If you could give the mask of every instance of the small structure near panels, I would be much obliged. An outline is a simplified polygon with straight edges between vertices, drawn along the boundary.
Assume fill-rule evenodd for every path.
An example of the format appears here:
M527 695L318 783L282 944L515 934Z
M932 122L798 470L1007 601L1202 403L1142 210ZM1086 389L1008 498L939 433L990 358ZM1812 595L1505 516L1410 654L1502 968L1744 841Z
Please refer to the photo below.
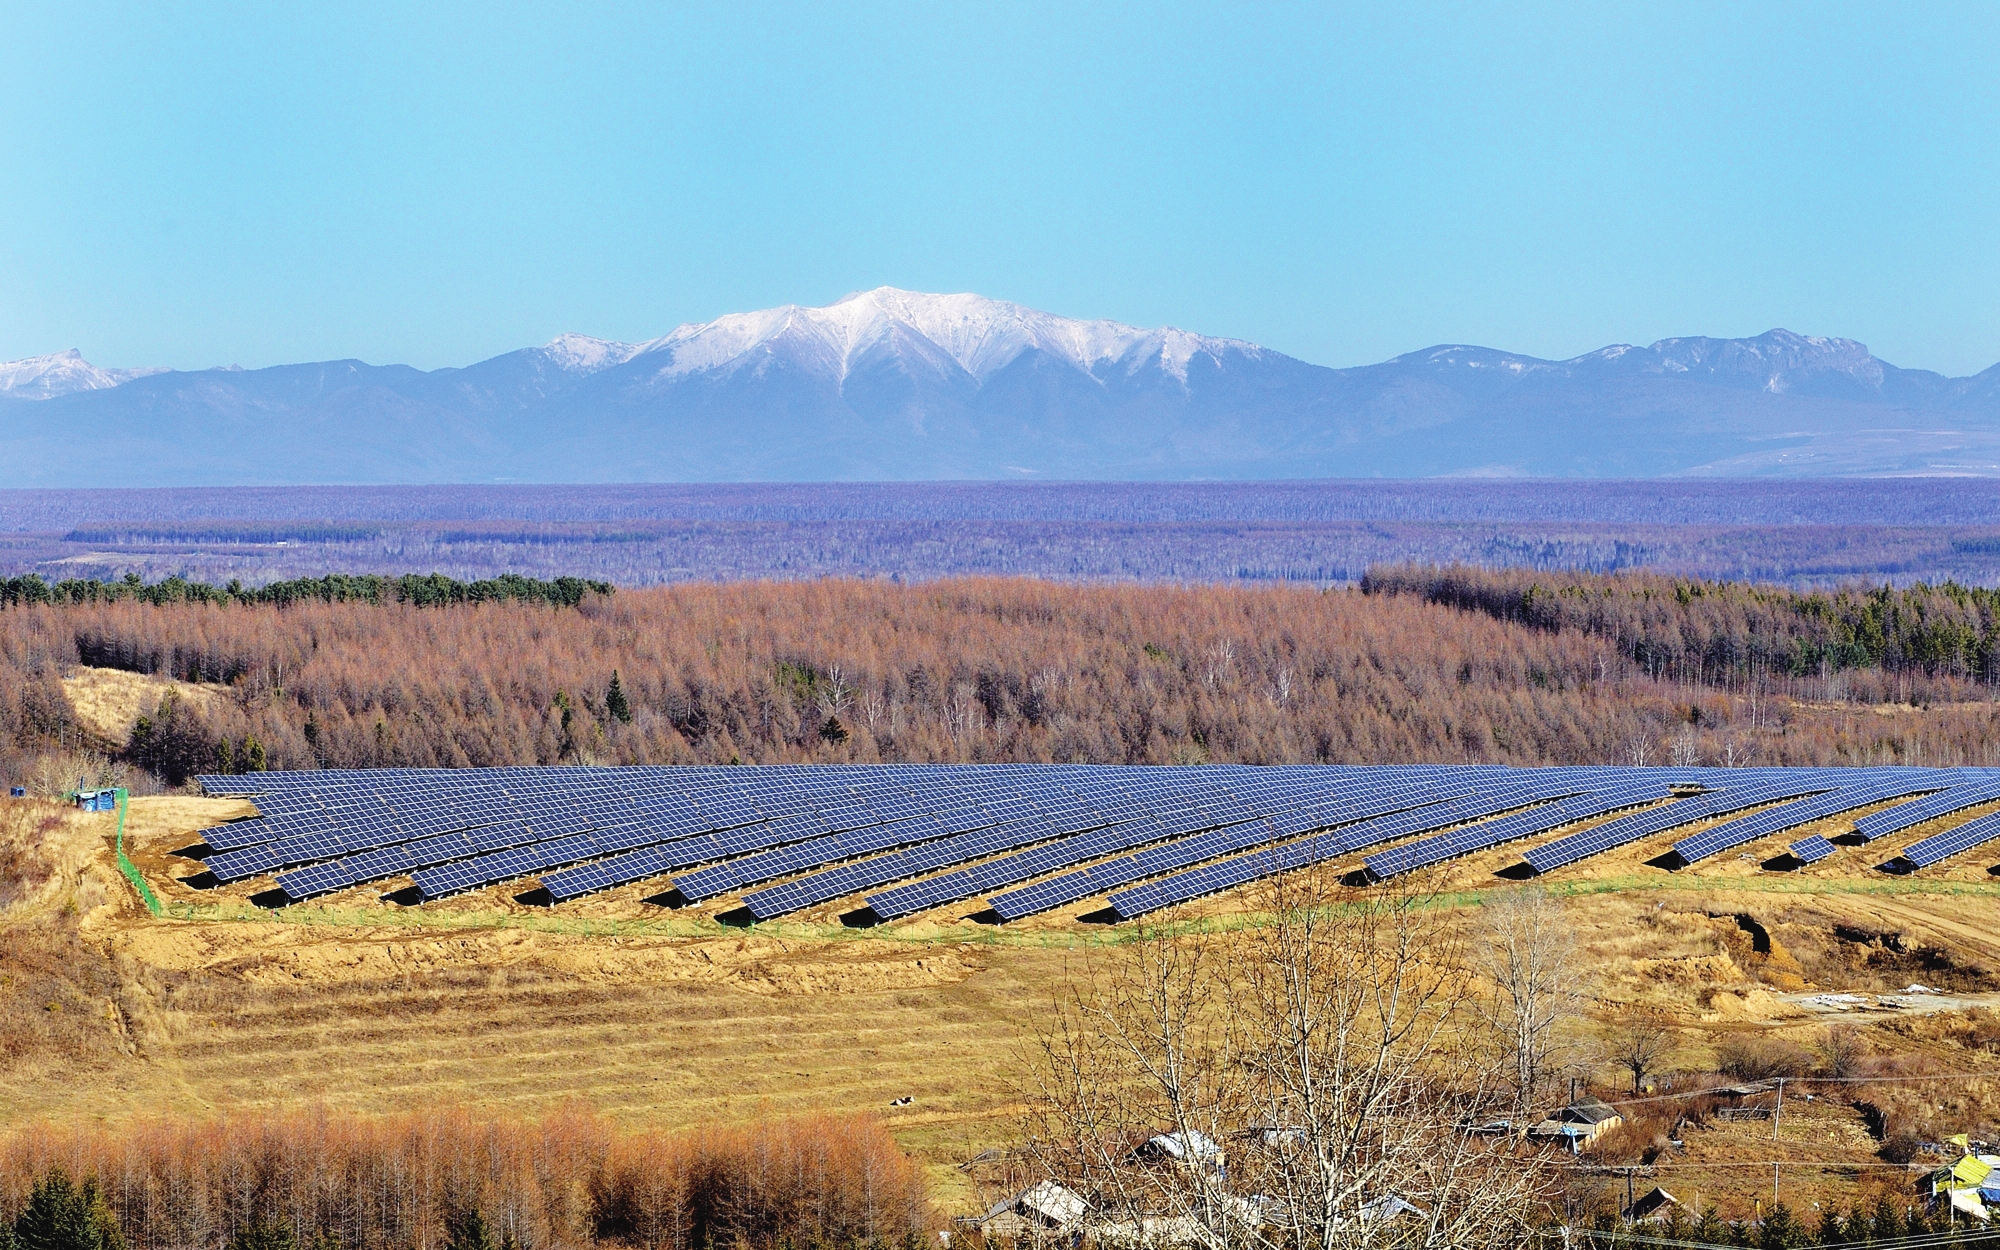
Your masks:
M1205 1167L1221 1173L1225 1165L1225 1152L1219 1144L1198 1130L1188 1130L1184 1132L1156 1134L1132 1151L1134 1160L1148 1160L1169 1162L1188 1167Z
M1982 1223L1990 1222L1993 1208L2000 1205L2000 1155L1974 1153L1967 1136L1959 1135L1949 1140L1963 1152L1955 1162L1930 1174L1927 1181L1933 1202L1943 1204Z
M1561 1140L1575 1152L1593 1144L1605 1132L1622 1124L1624 1118L1613 1107L1594 1097L1586 1096L1575 1100L1529 1130L1529 1137L1544 1140Z

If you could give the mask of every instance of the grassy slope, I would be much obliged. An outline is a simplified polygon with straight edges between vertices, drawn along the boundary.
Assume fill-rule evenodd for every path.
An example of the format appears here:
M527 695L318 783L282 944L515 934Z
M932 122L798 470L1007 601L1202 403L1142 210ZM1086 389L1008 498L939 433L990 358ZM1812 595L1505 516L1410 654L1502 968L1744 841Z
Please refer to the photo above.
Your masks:
M273 914L246 903L247 890L199 891L178 881L196 866L170 855L202 825L244 810L216 800L135 800L130 832L137 859L174 914L152 922L111 872L107 845L73 868L83 907L71 920L46 899L2 938L49 945L51 968L75 965L71 987L0 983L10 1017L44 1030L45 1045L12 1048L0 1065L0 1106L9 1120L306 1104L383 1111L434 1101L533 1113L579 1097L612 1115L672 1124L815 1107L876 1111L931 1162L948 1202L973 1199L953 1163L1006 1136L1026 1026L1083 948L1125 940L1131 929L1074 923L1090 904L1005 929L970 921L974 905L879 929L845 928L835 907L790 924L733 929L701 911L665 912L621 891L549 912L491 890L422 909L385 907L364 891ZM1644 866L1658 845L1605 855L1549 882L1570 895L1580 944L1598 977L1592 1013L1606 1022L1635 1002L1670 1010L1683 1025L1681 1063L1703 1065L1718 1035L1748 1028L1811 1040L1821 1025L1781 1000L1781 989L1889 989L1925 975L1833 931L1903 934L1906 947L1947 949L1960 967L2000 968L2000 927L1991 917L2000 885L1977 856L1936 875L1895 879L1866 869L1895 848L1850 849L1804 874L1771 874L1733 855L1677 875ZM1799 1157L1866 1164L1873 1150L1853 1109L1825 1107L1799 1119ZM1729 1125L1690 1147L1714 1167L1688 1178L1715 1193L1748 1157L1773 1158L1765 1141ZM1459 861L1438 883L1455 906L1513 886L1492 874L1518 858L1518 846ZM1255 923L1241 897L1223 896L1206 910L1227 923ZM1967 1061L1935 1037L1884 1038L1883 1043L1931 1049L1953 1064ZM1755 915L1777 946L1758 951L1736 916ZM55 950L68 923L84 955ZM36 999L65 994L63 1016Z

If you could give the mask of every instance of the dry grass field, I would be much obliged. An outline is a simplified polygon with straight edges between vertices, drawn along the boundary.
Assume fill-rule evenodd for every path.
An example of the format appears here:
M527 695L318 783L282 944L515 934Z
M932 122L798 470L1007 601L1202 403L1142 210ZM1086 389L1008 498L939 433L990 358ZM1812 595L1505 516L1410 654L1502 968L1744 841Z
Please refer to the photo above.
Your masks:
M579 1099L615 1119L672 1125L811 1109L877 1112L929 1165L946 1205L977 1199L958 1163L1007 1137L1031 1027L1075 961L1129 939L1131 928L1079 920L1102 905L1095 901L1010 926L985 923L976 902L869 929L841 923L859 899L747 930L718 919L733 903L669 911L636 886L551 909L519 902L520 884L411 908L381 901L394 882L274 912L250 902L251 888L197 889L198 862L177 855L206 826L251 812L243 802L165 796L132 800L127 844L168 911L150 917L111 861L112 819L26 802L9 812L10 874L40 880L0 903L0 1117L9 1122L309 1106L384 1112L442 1103L533 1113ZM1980 1010L2000 1003L2000 885L1990 852L1906 878L1874 869L1929 827L1789 873L1765 867L1795 832L1675 873L1649 864L1666 842L1605 854L1543 881L1564 899L1589 984L1570 1057L1610 1091L1620 1079L1603 1042L1636 1007L1659 1011L1676 1027L1669 1070L1710 1072L1729 1039L1755 1035L1811 1051L1833 1018L1805 998L1813 992L1892 993L1915 981L1950 992L1951 1000L1899 1009L1875 1003L1846 1014L1881 1061L1996 1077L1939 1085L1923 1108L1925 1131L2000 1119L2000 1063ZM1635 1124L1631 1158L1652 1150L1656 1182L1726 1203L1769 1191L1771 1159L1791 1162L1787 1184L1814 1202L1909 1180L1881 1158L1880 1126L1856 1097L1791 1102L1775 1142L1769 1121L1684 1127L1678 1148ZM1451 863L1433 883L1443 902L1475 916L1483 898L1526 886L1497 874L1520 860L1517 845ZM1256 923L1254 891L1209 900L1201 914L1226 924Z
M117 669L74 665L62 677L62 687L83 727L107 745L124 745L138 716L151 713L162 695L170 691L203 712L232 697L230 688L221 684L183 681Z

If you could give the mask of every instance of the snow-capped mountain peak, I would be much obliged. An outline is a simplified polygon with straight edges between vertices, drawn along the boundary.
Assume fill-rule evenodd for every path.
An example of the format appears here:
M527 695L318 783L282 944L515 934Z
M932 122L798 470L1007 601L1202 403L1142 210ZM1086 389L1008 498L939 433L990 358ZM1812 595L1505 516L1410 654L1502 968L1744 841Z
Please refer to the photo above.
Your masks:
M1185 382L1189 362L1198 354L1260 353L1253 344L1198 335L1170 328L1142 329L1107 320L1069 319L973 294L930 294L883 287L853 294L825 307L784 306L687 325L639 347L639 353L668 355L660 375L670 377L722 368L760 350L778 353L843 382L861 357L908 334L929 343L973 378L982 381L1034 349L1089 373L1122 360L1133 371L1155 361L1160 369Z
M73 348L66 351L9 362L0 362L0 397L26 399L48 399L78 391L110 389L134 378L165 372L165 368L145 368L118 370L100 369L84 359L78 349Z
M548 362L567 372L593 373L625 363L642 349L637 345L599 339L577 333L562 333L538 350Z

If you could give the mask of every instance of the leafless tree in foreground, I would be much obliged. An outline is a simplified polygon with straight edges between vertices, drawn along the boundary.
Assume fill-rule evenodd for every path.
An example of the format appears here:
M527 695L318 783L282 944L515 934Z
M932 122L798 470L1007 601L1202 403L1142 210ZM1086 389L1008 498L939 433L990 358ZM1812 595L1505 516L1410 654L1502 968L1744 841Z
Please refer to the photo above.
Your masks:
M1471 1007L1459 918L1419 894L1384 890L1352 895L1308 874L1292 874L1269 886L1258 923L1231 929L1163 921L1076 972L1064 986L1035 1048L1026 1146L1039 1171L1084 1195L1094 1207L1092 1239L1193 1245L1212 1250L1334 1250L1349 1246L1496 1247L1522 1245L1545 1220L1551 1177L1544 1164L1509 1138L1468 1131L1511 1103L1513 1090ZM1389 1221L1380 1205L1396 1198L1416 1209ZM1166 1152L1141 1148L1155 1134L1167 1138Z
M1555 1068L1568 1039L1568 1028L1581 1003L1580 975L1570 921L1559 901L1539 888L1529 887L1493 897L1484 908L1479 959L1495 990L1485 1006L1489 1021L1511 1058L1517 1111L1526 1111L1534 1104Z

